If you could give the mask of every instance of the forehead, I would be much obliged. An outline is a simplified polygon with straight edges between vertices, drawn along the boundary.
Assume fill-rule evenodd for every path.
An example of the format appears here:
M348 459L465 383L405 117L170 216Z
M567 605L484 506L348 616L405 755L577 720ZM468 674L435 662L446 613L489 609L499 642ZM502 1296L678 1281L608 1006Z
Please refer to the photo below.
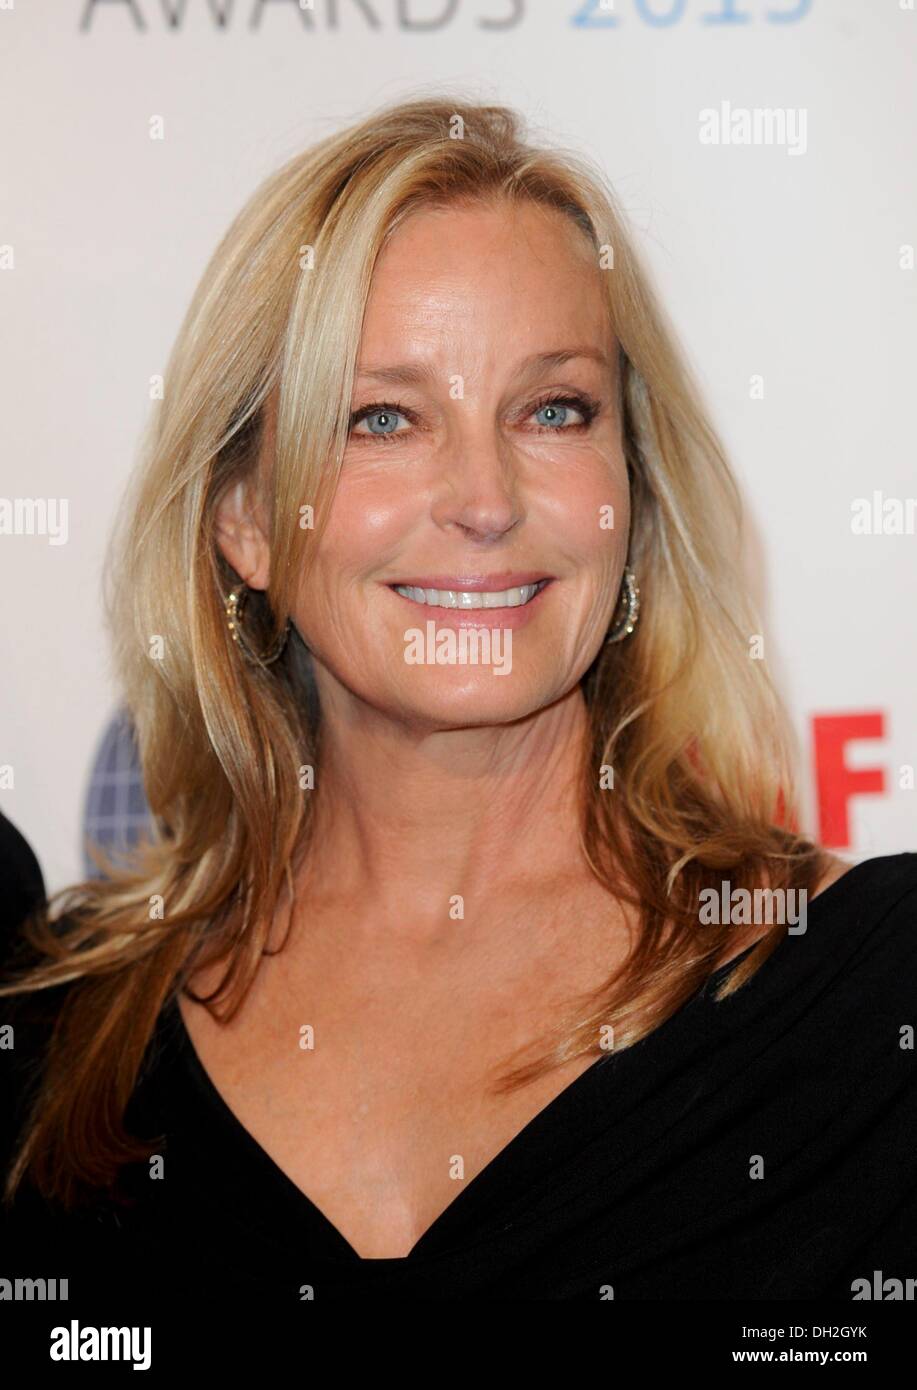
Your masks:
M558 332L607 348L611 332L605 281L596 248L568 216L551 207L503 199L496 202L427 207L414 211L392 233L375 264L363 325L362 359L391 347L453 342L464 329L512 335L520 350L556 345Z
M595 347L617 377L617 341L612 328L603 271L592 243L570 218L548 206L504 201L422 208L410 214L391 235L377 259L364 315L357 364L358 376L364 367L429 362L434 375L453 366L471 379L489 380L542 353L577 345ZM275 387L266 400L258 470L268 473L274 445L279 388Z

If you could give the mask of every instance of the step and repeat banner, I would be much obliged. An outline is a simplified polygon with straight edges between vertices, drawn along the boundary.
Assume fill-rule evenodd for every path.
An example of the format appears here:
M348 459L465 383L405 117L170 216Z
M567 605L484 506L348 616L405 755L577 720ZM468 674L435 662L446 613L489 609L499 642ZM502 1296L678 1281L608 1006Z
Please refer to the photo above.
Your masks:
M806 828L850 859L917 847L917 466L915 462L917 347L917 12L903 0L254 0L0 0L0 306L2 369L0 808L30 839L52 890L84 874L84 834L107 842L133 833L147 813L111 667L101 609L101 568L110 531L175 333L200 274L228 224L260 180L299 150L397 97L443 91L515 106L536 139L581 151L607 172L695 371L744 493L749 518L747 559L763 621L767 657L793 717L799 748Z

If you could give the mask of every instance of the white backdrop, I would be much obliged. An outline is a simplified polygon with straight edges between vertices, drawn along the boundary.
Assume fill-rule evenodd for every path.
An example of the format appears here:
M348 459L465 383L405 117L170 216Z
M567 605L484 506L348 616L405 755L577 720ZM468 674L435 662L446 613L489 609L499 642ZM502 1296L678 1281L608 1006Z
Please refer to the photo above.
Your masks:
M261 178L309 142L368 114L380 102L440 85L521 108L539 136L584 151L604 167L630 217L669 312L694 363L743 488L754 527L750 557L764 603L766 653L793 713L806 777L806 825L852 858L917 848L917 663L914 511L897 535L894 504L871 534L855 533L856 499L903 504L916 497L915 438L917 19L909 0L487 0L47 0L0 0L0 305L2 368L0 807L33 843L51 890L81 875L80 832L89 762L116 703L99 604L100 569L106 540L149 406L149 379L160 373L194 285L226 225ZM790 113L784 143L710 143L703 134L722 127L725 102L734 122L759 109ZM23 498L68 499L67 541L18 532L7 505ZM149 137L158 116L165 138Z

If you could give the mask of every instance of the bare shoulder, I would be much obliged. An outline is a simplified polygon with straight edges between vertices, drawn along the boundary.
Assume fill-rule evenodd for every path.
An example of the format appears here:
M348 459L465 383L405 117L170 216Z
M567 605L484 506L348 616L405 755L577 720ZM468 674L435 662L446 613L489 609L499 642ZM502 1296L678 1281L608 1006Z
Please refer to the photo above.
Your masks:
M848 862L833 854L827 854L826 859L826 867L816 886L811 898L813 899L856 866L852 863Z
M810 899L817 897L833 884L856 868L856 890L851 879L851 891L862 900L868 916L872 910L881 915L900 906L905 913L913 913L913 898L917 891L917 850L869 856L855 863L848 863L835 856L826 856L826 865L815 889L810 895Z
M770 931L770 925L762 931L761 923L758 922L748 928L740 931L732 937L714 963L715 968L722 968L752 946ZM814 889L809 896L810 903L834 883L843 877L855 866L836 855L825 853L823 857L822 871Z

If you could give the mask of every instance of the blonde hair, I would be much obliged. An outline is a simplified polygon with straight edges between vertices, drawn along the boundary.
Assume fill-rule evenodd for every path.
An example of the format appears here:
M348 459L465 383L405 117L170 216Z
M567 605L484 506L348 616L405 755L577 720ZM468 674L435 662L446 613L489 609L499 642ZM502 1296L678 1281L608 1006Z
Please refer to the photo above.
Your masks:
M256 468L268 396L279 391L271 495L271 583L266 595L252 595L246 619L266 643L281 630L321 536L347 436L362 316L376 257L393 230L415 208L519 199L561 213L592 244L620 351L622 430L633 504L629 559L642 589L641 621L628 641L604 646L582 682L591 727L582 762L582 844L597 879L640 912L637 949L575 1017L559 1021L535 1060L506 1074L499 1086L510 1089L597 1047L600 1027L613 1025L616 1051L643 1038L698 991L723 951L730 926L697 931L699 893L720 880L811 890L822 870L823 852L791 829L795 800L788 724L763 662L749 660L748 640L755 631L739 563L740 506L733 478L602 175L580 154L528 144L513 110L480 102L421 97L388 106L293 158L259 188L223 237L196 291L168 364L166 398L158 405L107 566L107 608L117 665L135 731L154 829L128 865L97 857L109 874L62 890L27 922L24 936L41 958L2 986L4 996L69 986L56 1013L37 1092L5 1187L8 1202L25 1176L46 1196L67 1205L115 1181L120 1165L148 1156L151 1146L126 1131L123 1118L162 1008L203 964L226 960L224 978L206 1002L217 1017L232 1017L254 978L276 908L292 891L292 868L311 847L310 793L300 786L300 769L320 762L320 720L308 654L294 627L280 659L267 669L241 661L227 629L223 603L237 578L215 544L215 507L226 489ZM731 973L724 994L748 980L785 933L778 923ZM600 769L616 772L613 794L601 789ZM299 525L305 505L314 506L315 531Z

